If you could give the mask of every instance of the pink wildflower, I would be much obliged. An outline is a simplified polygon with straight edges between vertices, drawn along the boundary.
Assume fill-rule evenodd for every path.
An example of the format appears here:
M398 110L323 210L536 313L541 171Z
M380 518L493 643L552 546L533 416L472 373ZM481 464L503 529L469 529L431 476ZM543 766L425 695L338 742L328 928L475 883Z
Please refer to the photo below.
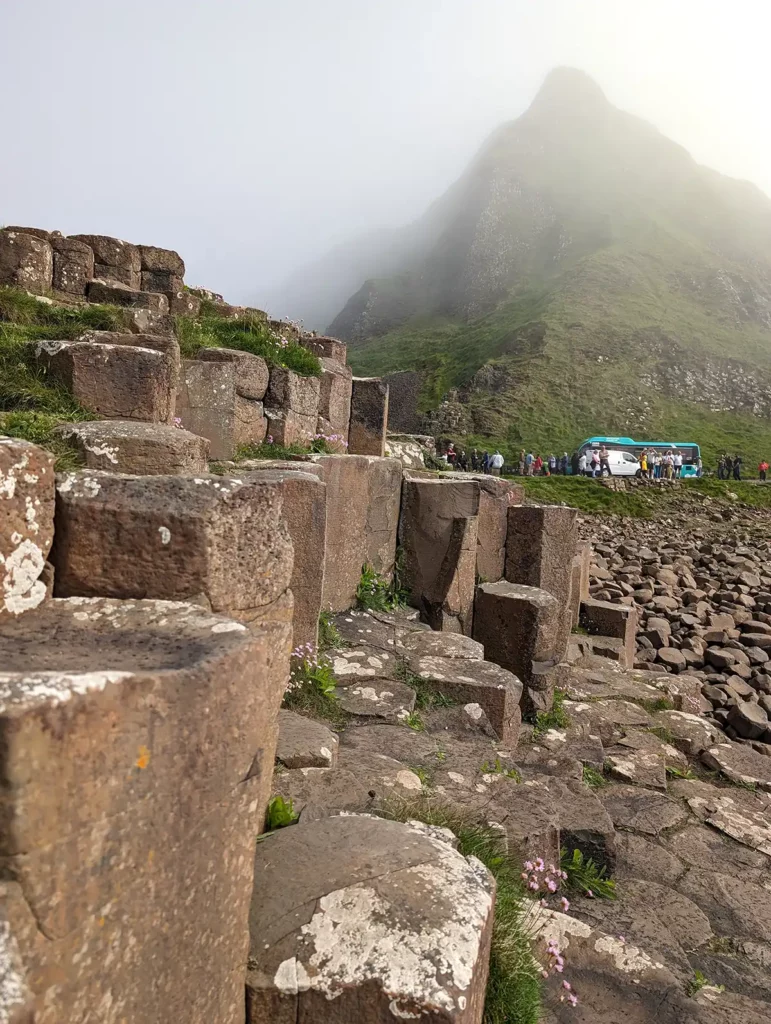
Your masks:
M564 895L561 899L561 903L563 912L566 913L569 911L570 906L570 902Z

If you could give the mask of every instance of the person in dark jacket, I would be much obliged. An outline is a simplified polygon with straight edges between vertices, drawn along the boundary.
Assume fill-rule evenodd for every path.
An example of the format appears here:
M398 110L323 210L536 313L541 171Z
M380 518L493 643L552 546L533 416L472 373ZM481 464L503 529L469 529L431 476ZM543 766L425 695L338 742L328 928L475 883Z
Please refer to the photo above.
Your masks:
M741 471L742 461L741 456L737 454L733 460L733 478L738 481L741 479Z
M479 453L477 449L473 448L471 452L470 458L472 471L477 471L479 468Z
M571 467L572 475L577 476L580 474L579 457L578 451L574 451L571 458Z

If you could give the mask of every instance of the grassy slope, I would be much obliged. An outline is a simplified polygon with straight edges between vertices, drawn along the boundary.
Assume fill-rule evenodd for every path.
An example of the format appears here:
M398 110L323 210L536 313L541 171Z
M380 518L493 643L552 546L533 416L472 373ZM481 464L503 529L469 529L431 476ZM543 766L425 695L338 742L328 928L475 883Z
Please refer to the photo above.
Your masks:
M748 470L771 453L771 422L748 414L712 412L705 406L664 396L658 388L640 386L641 373L650 372L661 357L697 365L703 351L719 358L736 357L771 372L771 352L767 331L752 323L735 323L709 290L694 294L679 287L681 277L699 277L716 269L709 255L675 236L656 231L645 239L646 250L618 242L583 258L535 288L524 289L489 314L467 324L439 317L420 316L386 335L350 349L350 360L357 374L374 375L396 369L415 368L423 372L422 411L435 408L446 390L466 383L481 366L491 361L506 373L507 383L498 393L476 388L467 399L477 428L465 441L485 447L496 445L509 455L523 444L544 452L571 450L586 437L596 434L629 434L644 439L696 440L702 447L705 465L713 465L720 451L741 451ZM516 334L533 321L546 325L545 343L538 352L517 343ZM664 336L663 353L654 354L646 338Z

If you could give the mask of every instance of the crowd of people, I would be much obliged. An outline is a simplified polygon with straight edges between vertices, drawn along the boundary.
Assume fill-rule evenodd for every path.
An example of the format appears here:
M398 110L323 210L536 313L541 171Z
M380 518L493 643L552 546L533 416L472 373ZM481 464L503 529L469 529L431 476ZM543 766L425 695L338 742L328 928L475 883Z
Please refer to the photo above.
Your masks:
M557 456L552 453L545 457L535 452L522 449L515 464L506 466L504 456L497 450L493 452L481 451L474 447L469 453L451 443L438 458L456 470L487 473L500 476L505 471L509 475L532 476L569 475L591 477L613 476L609 452L604 446ZM665 480L679 479L682 475L684 463L683 453L674 448L664 451L657 449L644 449L638 456L641 476L646 479ZM719 457L717 465L717 478L723 480L741 480L743 460L739 454L733 455L724 454ZM763 458L758 467L758 475L761 482L766 482L770 464ZM703 477L702 459L698 456L694 464L697 477Z

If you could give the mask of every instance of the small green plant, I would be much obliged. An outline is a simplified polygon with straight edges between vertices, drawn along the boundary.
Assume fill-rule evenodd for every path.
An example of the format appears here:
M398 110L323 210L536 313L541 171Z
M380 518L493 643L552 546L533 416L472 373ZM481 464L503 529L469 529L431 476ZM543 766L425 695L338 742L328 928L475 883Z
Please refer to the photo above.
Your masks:
M592 789L598 789L607 785L607 781L602 772L589 765L584 765L582 771L582 778L585 785Z
M445 762L447 757L446 751L440 749L435 752L435 756L437 760L441 762Z
M683 768L679 766L671 765L666 765L665 769L667 776L677 779L689 780L693 780L699 777L694 773L690 767Z
M571 631L572 634L586 636L590 635L588 629L583 626L579 624L573 627Z
M408 713L402 720L407 727L416 732L420 732L425 730L425 723L418 712L413 711Z
M292 651L290 681L283 699L283 706L288 709L303 712L330 720L339 728L343 728L348 720L348 715L339 707L336 690L336 680L331 663L325 655L320 655L314 646L308 642Z
M585 858L581 851L575 848L571 856L566 849L561 849L560 869L567 875L566 883L569 889L595 898L616 899L616 889L615 882L607 877L606 867L598 867L591 858Z
M500 775L513 780L518 783L521 783L522 779L520 772L515 768L506 768L498 755L493 762L487 761L482 764L480 771L484 774L489 774Z
M532 737L537 738L552 729L567 729L570 724L570 718L563 705L567 695L562 691L556 690L554 696L553 705L550 711L540 712L536 715Z
M330 611L322 611L319 616L318 626L319 650L323 651L344 646L343 638L334 620L334 614Z
M660 711L673 710L674 704L671 699L663 696L656 698L629 698L632 702L637 704L650 713L655 713Z
M364 564L356 593L358 607L364 610L387 612L399 607L403 607L406 602L405 596L396 582L396 576L394 581L390 581L368 564Z
M717 991L722 993L725 990L723 985L717 986L711 986L711 981L698 969L694 971L694 975L687 988L687 993L690 997L694 996L705 987L709 986L714 987Z
M419 778L424 789L430 789L433 784L433 773L430 769L423 765L408 765L408 768Z
M298 819L299 815L294 812L293 800L286 801L281 795L276 795L270 799L267 810L266 819L266 828L270 832L293 825Z
M668 728L660 726L651 726L653 727L648 727L646 731L658 737L663 742L674 746L676 739L674 735Z

